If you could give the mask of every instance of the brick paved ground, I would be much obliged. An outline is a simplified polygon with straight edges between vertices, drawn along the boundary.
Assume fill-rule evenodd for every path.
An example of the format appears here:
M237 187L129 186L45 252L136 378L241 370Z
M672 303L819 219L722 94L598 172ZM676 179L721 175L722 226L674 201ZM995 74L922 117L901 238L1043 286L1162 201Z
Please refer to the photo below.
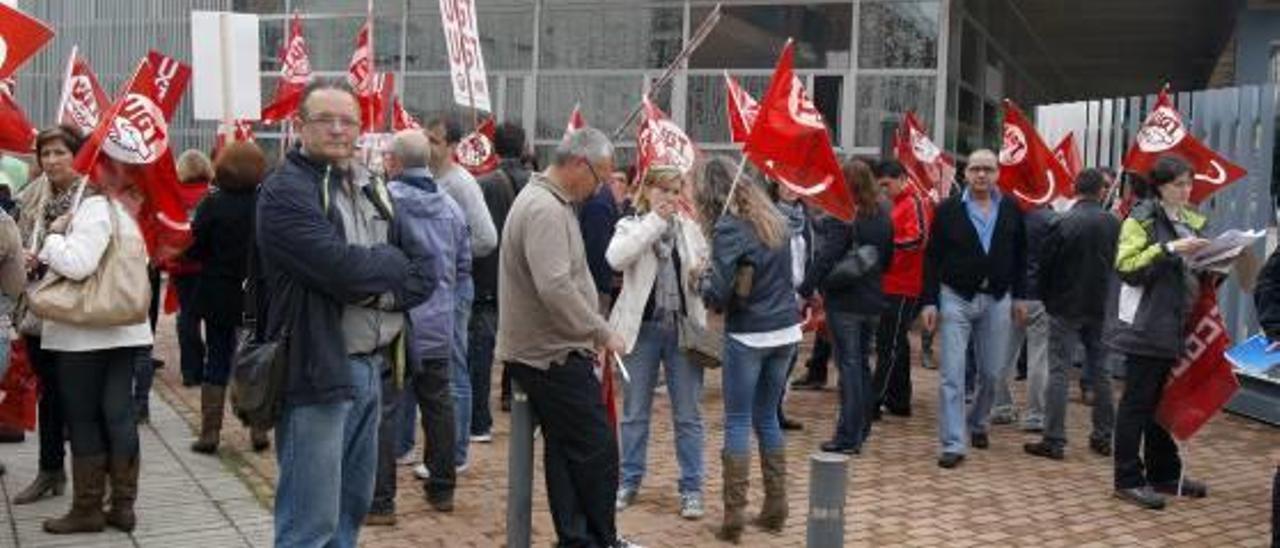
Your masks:
M1178 500L1163 512L1144 511L1110 498L1111 461L1091 454L1080 443L1086 439L1087 409L1073 400L1069 420L1071 442L1066 461L1056 462L1024 456L1020 444L1035 439L1010 426L993 429L991 450L971 452L969 460L957 470L943 471L935 465L936 372L915 368L915 417L890 417L876 426L863 455L851 461L845 536L850 546L1123 546L1266 546L1269 538L1270 488L1274 466L1271 453L1280 448L1280 430L1235 416L1217 417L1183 454L1189 475L1209 482L1212 497L1200 501ZM460 476L456 511L448 516L428 510L407 467L400 470L399 526L365 530L363 545L380 547L499 546L505 539L507 420L498 412L494 444L472 445L472 467ZM709 437L706 446L708 516L701 523L679 520L670 410L665 397L656 397L649 472L636 505L619 515L621 531L647 546L697 546L717 544L708 528L720 519L719 451L723 424L719 373L707 375L704 413ZM808 456L831 431L836 410L836 392L821 392L794 392L787 405L793 417L805 423L805 431L789 435L791 522L780 537L749 530L744 545L803 546L807 508ZM267 504L275 472L273 456L248 453L246 432L234 426L222 456ZM171 322L164 323L159 350L171 365L158 378L157 389L194 427L198 405L198 390L179 387ZM554 539L540 473L535 479L534 510L535 545L546 546ZM762 495L758 472L753 472L750 511L757 509ZM169 444L179 450L189 437Z

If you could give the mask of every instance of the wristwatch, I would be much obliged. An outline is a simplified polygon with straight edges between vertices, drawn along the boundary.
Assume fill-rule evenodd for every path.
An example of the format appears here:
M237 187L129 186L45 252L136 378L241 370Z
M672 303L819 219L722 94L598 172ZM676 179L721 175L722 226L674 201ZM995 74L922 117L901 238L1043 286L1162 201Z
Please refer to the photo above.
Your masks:
M1174 250L1169 242L1162 242L1160 245L1165 254L1170 255L1174 255Z

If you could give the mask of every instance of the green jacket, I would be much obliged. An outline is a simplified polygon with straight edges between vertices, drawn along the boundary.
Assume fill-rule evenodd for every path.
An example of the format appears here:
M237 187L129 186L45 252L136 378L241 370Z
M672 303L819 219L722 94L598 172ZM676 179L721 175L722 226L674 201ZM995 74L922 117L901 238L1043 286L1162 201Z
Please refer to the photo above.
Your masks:
M1179 357L1184 345L1184 329L1188 292L1198 291L1198 287L1187 287L1184 261L1181 257L1165 252L1161 244L1179 239L1174 226L1157 200L1146 200L1136 205L1122 225L1117 249L1116 269L1120 283L1117 297L1113 301L1107 333L1108 346L1119 352L1156 358L1175 359ZM1207 218L1190 208L1183 209L1184 222L1198 235L1203 235L1207 224Z

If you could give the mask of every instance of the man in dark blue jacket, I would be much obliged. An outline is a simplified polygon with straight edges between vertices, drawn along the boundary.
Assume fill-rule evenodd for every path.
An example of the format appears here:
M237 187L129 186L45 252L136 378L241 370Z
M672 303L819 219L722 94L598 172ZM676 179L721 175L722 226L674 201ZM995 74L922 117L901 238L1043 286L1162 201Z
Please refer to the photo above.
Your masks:
M385 188L353 160L360 124L360 108L353 90L345 84L321 81L311 84L304 93L295 126L302 142L263 183L258 201L256 239L271 300L268 309L267 332L283 336L288 349L288 371L282 413L276 425L278 474L275 503L275 546L356 546L360 525L369 509L373 493L379 416L379 379L398 338L403 324L403 313L390 311L407 309L424 301L435 284L427 271L426 258L413 254L418 245L391 245L412 235L395 218Z

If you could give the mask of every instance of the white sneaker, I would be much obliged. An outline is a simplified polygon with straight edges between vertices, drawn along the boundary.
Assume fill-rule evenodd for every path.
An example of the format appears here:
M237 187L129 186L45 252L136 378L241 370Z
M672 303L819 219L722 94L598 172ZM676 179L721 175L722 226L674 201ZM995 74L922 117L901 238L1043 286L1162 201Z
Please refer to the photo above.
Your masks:
M469 461L455 467L455 471L457 475L461 475L469 469Z
M491 432L487 432L482 434L472 434L470 437L470 441L474 443L492 443L493 437Z
M396 459L396 464L400 466L411 466L415 465L419 463L417 456L411 451L405 455L401 456Z
M418 464L413 471L414 475L421 480L426 480L430 478L430 473L425 464Z

